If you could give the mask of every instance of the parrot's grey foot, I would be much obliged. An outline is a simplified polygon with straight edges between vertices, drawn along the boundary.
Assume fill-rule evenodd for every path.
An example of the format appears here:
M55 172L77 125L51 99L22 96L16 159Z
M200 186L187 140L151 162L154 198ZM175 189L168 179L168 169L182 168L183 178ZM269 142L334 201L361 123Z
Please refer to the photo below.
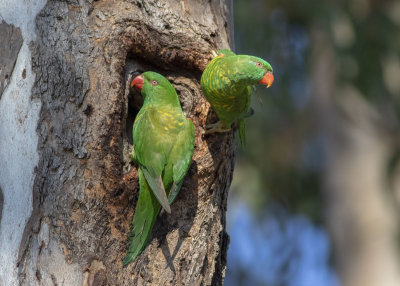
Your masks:
M223 126L223 125L219 120L217 123L206 125L205 128L206 130L204 134L210 134L218 132L218 133L222 133L231 131L231 128L227 128Z

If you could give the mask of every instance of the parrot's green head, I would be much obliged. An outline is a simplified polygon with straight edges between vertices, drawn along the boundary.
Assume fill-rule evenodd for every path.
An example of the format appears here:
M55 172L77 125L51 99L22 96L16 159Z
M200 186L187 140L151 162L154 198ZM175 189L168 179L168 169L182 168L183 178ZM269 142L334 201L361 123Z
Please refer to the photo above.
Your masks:
M155 72L149 71L137 76L132 80L130 85L132 89L134 87L139 91L143 97L144 103L157 102L157 103L168 104L168 103L175 104L179 102L175 89L167 79L161 75Z
M239 55L235 57L227 57L227 60L231 58L233 60L236 58L235 68L240 72L237 74L240 79L244 79L250 84L262 84L270 87L274 81L273 70L270 64L266 61L260 58L252 56L244 55Z

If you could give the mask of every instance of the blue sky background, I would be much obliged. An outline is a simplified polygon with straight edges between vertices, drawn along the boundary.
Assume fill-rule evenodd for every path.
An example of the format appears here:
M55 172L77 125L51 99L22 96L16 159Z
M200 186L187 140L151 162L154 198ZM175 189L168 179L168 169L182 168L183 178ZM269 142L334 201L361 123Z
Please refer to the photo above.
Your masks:
M225 281L225 286L254 285L323 286L339 286L338 279L329 264L330 252L330 243L326 232L320 227L313 225L309 219L303 215L288 215L284 209L277 205L271 205L261 219L254 216L244 202L235 202L229 201L227 230L231 239L228 254L228 264Z

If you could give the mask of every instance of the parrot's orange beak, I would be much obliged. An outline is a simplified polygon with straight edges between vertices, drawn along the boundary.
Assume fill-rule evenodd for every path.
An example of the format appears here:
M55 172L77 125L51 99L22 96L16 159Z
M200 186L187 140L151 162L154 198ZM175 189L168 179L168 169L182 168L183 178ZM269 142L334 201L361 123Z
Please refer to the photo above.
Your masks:
M143 75L139 75L137 76L132 80L131 85L130 83L131 88L136 87L137 90L141 91L142 88L144 83L144 77Z
M258 82L260 84L267 85L267 89L268 88L272 85L274 81L274 77L272 73L273 72L266 72L262 79Z

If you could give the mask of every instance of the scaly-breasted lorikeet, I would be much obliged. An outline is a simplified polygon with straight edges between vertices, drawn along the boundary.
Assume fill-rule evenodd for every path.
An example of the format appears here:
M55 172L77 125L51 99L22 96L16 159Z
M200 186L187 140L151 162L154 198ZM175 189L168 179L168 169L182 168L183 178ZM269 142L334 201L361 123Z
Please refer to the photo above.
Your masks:
M194 127L192 121L184 116L176 91L168 80L160 74L153 72L146 72L132 79L131 86L141 91L144 101L143 105L136 117L133 127L133 135L134 147L131 158L139 167L139 182L140 188L138 201L131 226L130 245L128 252L122 264L126 265L131 262L142 252L149 240L155 220L162 206L167 212L171 212L170 205L177 195L191 163L194 147Z
M274 82L273 70L270 64L261 58L245 55L237 55L229 49L222 49L217 52L217 56L210 61L203 73L201 79L201 88L206 98L210 103L218 116L220 122L206 126L206 134L217 132L226 132L231 130L232 123L238 120L240 139L243 147L245 144L245 124L244 119L249 116L250 112L251 91L251 87L256 84L263 84L269 86Z

